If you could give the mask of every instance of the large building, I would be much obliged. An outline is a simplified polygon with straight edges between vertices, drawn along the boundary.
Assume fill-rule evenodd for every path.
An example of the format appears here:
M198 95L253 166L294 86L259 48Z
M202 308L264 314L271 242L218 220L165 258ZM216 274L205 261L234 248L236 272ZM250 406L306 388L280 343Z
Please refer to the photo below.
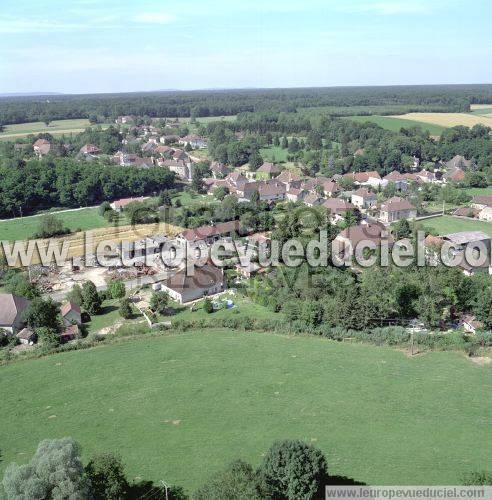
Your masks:
M400 197L396 196L391 198L381 205L380 212L380 220L385 223L389 223L404 219L412 219L416 217L417 211L415 207L407 200Z
M167 292L172 299L182 304L224 291L226 287L226 283L223 270L210 264L207 264L201 267L194 267L194 271L192 276L188 275L186 268L178 272L166 280L166 283L162 285L162 290Z
M0 328L11 334L15 334L21 330L25 325L23 318L24 313L30 305L30 301L22 297L8 293L0 293Z

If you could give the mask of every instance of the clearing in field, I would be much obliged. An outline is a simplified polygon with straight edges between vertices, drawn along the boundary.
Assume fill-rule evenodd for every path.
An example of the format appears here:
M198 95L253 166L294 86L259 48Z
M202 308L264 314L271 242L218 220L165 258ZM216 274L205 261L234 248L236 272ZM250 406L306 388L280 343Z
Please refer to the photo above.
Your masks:
M426 229L433 229L440 235L465 231L482 231L492 237L492 223L488 222L465 218L445 215L445 216L435 218L424 221L424 225Z
M490 396L492 365L474 365L463 354L436 352L410 358L390 348L335 342L316 337L293 337L262 333L220 330L188 332L172 336L134 339L86 350L68 352L0 367L2 389L1 420L8 423L15 415L15 425L1 426L2 471L10 461L26 462L41 439L71 436L81 443L85 462L92 454L111 451L120 454L127 467L128 476L180 484L191 492L211 474L239 456L257 466L270 445L275 439L298 438L314 444L325 452L331 473L345 475L370 484L456 484L465 472L491 469Z
M414 121L435 124L445 127L452 127L461 125L471 127L477 124L481 124L492 127L492 117L488 117L467 113L408 113L397 117L403 120L410 121Z
M48 126L43 122L33 122L18 124L6 125L4 131L0 133L0 140L7 140L24 137L31 134L48 133L53 135L57 135L83 132L90 124L89 120L85 119L71 119L67 120L53 120ZM110 125L100 125L104 128L106 128Z
M370 116L356 116L344 117L348 119L355 121L359 123L372 122L385 129L397 132L402 128L408 128L414 126L420 126L423 130L427 130L432 135L440 135L445 128L444 126L416 121L412 123L405 119L402 119L397 116L386 116L372 115Z

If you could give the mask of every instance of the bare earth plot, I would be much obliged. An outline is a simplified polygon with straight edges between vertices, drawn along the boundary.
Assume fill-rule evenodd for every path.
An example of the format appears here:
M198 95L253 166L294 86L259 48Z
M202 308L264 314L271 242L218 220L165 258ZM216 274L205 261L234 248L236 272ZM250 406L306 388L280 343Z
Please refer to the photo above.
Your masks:
M462 125L471 127L477 124L481 124L492 127L492 117L478 115L465 113L408 113L403 115L395 116L397 118L408 120L435 124L447 127L452 127Z

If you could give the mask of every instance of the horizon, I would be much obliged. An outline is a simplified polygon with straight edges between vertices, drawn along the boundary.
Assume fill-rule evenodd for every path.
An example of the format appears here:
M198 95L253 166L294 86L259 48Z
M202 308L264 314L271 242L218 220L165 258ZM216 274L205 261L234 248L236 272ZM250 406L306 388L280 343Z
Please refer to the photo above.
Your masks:
M54 90L44 91L16 92L0 92L0 97L49 97L87 95L107 95L140 94L175 93L214 92L243 91L289 90L330 89L345 88L349 89L378 88L424 87L460 87L485 86L492 85L492 82L439 83L426 84L428 83L385 85L387 84L375 85L349 85L288 87L289 86L269 87L219 87L197 88L181 89L177 88L173 89L131 90L126 91L114 92L98 91L87 93L63 92Z
M6 0L0 17L3 42L0 48L0 94L93 94L174 91L337 87L415 85L461 85L471 81L484 85L492 81L492 68L484 63L492 50L487 21L492 13L492 6L484 0L476 0L473 10L464 0L437 1L430 4L422 0L371 1L353 0L344 3L316 0L305 6L291 0L275 0L266 5L255 0L246 5L214 0L205 6L196 0L188 0L178 5L167 1L147 0L137 5L110 0L103 5L94 0L75 0L68 6L61 0L54 0L48 5L40 5L32 0Z

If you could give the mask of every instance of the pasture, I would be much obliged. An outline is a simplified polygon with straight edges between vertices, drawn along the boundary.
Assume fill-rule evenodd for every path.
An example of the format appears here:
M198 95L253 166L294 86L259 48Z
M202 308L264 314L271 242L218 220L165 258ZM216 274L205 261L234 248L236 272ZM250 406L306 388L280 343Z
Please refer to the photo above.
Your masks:
M72 231L81 230L87 230L96 228L107 227L108 223L106 219L99 215L97 207L60 211L59 212L53 211L49 212L59 219L63 221L64 226ZM0 220L0 240L16 241L17 240L26 240L32 238L33 234L37 232L43 214L42 214L6 220Z
M422 221L426 229L433 229L440 235L465 231L482 231L492 237L492 223L489 222L476 220L467 218L457 217L445 215L445 216L434 218L428 220Z
M433 124L445 127L452 127L461 125L471 127L477 124L481 124L492 127L492 117L482 116L470 113L409 113L394 118L398 118L407 121L423 122L429 124Z
M191 492L212 473L239 456L258 465L265 451L275 439L298 438L319 446L327 456L330 473L349 476L369 484L456 484L465 471L490 470L492 445L490 395L492 384L492 365L477 366L460 353L436 352L411 358L390 348L335 342L320 338L218 330L193 332L150 338L140 337L90 349L57 354L0 367L2 393L0 441L2 450L1 471L10 461L26 462L41 439L71 436L81 444L85 462L94 453L112 451L121 455L130 478L154 479L181 485Z
M91 125L88 119L68 119L66 120L55 120L50 122L48 126L43 122L33 122L18 124L6 125L3 132L0 133L0 140L12 140L12 139L24 137L31 134L48 133L53 135L57 135L82 132ZM102 125L103 128L109 125Z
M397 132L403 127L408 128L414 126L420 126L423 130L427 130L432 135L440 135L445 128L444 126L427 123L423 121L416 121L412 123L408 120L400 118L397 116L385 116L373 115L371 116L351 116L346 118L359 123L372 122L385 129Z

